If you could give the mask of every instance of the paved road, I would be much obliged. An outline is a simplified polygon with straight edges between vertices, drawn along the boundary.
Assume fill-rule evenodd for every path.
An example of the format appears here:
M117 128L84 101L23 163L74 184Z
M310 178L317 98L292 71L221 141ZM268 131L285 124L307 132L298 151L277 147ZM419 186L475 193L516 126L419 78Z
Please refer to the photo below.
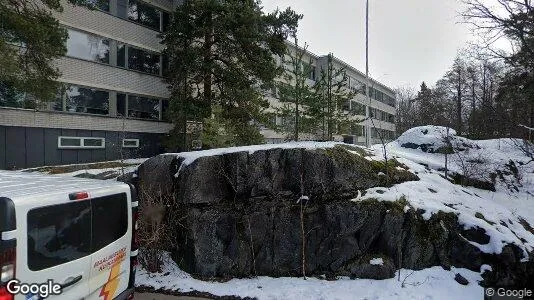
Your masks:
M205 300L209 298L192 297L184 296L176 296L168 295L153 293L137 293L136 291L134 298L136 300Z

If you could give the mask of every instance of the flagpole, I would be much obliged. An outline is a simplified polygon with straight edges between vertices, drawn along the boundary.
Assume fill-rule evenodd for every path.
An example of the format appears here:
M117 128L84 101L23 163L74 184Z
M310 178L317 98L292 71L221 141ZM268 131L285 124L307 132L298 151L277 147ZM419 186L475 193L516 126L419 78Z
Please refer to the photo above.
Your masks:
M367 124L370 124L369 120L370 116L370 101L369 78L369 0L366 0L366 96L367 100L366 111L366 116ZM369 125L365 125L366 146L370 148L371 142L371 136L370 138L371 129Z

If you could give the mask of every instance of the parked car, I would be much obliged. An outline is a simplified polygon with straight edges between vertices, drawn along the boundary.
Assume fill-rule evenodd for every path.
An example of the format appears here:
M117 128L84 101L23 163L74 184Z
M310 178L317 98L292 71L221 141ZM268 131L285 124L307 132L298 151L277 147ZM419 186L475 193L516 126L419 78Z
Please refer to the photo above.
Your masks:
M0 300L39 299L47 296L51 299L133 299L135 274L138 250L136 238L137 209L138 203L134 187L126 183L7 171L0 171Z

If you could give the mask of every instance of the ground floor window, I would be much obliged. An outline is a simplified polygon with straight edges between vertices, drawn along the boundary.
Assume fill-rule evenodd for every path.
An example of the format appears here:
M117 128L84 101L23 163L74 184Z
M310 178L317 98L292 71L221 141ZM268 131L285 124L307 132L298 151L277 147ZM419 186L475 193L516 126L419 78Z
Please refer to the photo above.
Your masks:
M125 148L138 148L139 146L139 139L123 139L122 142L122 147Z
M58 149L94 149L105 148L105 138L93 137L80 137L58 136Z
M169 103L167 99L154 98L111 91L97 89L95 88L72 85L62 85L55 100L47 104L48 109L52 110L100 115L109 115L129 118L153 120L160 120L169 121L168 114Z

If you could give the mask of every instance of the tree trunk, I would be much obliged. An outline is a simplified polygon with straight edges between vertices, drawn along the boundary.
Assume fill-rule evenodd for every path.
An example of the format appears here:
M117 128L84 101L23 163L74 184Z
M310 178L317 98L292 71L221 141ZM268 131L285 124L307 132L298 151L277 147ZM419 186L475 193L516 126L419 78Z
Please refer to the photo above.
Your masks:
M213 22L212 17L213 17L211 12L206 12L206 28L204 46L204 66L206 69L204 70L203 83L204 99L206 107L205 117L211 117L212 99L213 95L212 90L212 73L211 64L212 56L213 34Z

